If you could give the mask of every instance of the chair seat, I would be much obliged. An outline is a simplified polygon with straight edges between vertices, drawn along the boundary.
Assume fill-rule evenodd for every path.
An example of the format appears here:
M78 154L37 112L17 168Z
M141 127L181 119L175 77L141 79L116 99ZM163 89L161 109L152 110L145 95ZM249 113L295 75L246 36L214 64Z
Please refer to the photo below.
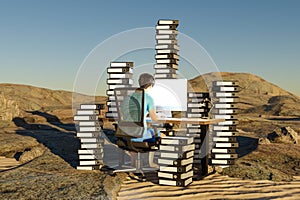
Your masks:
M117 143L118 147L124 150L137 153L136 166L135 171L138 173L142 172L141 163L141 153L144 153L156 150L158 149L158 144L156 138L154 138L155 134L151 132L147 128L145 118L146 107L145 96L145 89L130 87L126 88L122 87L123 88L117 88L114 90L118 114L118 124L115 124L116 131L115 136L117 139ZM120 167L124 164L124 153L123 151L119 164ZM151 155L155 155L152 152ZM131 171L135 169L130 169Z
M146 149L150 148L150 144L147 142L131 142L134 147L139 148L145 149L148 148Z
M122 137L117 139L117 145L121 148L128 151L141 152L143 152L154 151L158 149L158 145L160 141L160 138L155 138L157 139L153 142L139 142L131 141L132 138L124 138Z

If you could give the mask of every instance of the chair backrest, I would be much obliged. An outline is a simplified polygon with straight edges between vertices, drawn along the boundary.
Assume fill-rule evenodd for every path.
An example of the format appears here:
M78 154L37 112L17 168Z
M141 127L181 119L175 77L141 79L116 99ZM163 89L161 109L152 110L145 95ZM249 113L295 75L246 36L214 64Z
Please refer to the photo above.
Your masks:
M116 88L114 91L118 114L118 129L116 132L116 137L124 137L139 138L143 137L144 132L146 128L144 123L145 107L145 92L143 89L132 87Z

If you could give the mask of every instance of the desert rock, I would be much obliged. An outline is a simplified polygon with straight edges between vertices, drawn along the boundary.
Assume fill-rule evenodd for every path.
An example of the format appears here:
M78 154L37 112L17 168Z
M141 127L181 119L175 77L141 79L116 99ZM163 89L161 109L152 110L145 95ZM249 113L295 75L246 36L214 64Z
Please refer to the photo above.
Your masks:
M280 128L276 128L273 132L268 135L268 139L273 142L280 143L287 143L298 144L298 136L297 132L295 132L292 128L288 127L284 127Z
M20 162L24 163L34 159L35 158L40 156L44 153L45 149L42 145L40 145L35 147L34 147L31 149L23 152L19 159Z
M270 144L271 143L269 139L267 138L259 138L258 142L260 145L263 144Z

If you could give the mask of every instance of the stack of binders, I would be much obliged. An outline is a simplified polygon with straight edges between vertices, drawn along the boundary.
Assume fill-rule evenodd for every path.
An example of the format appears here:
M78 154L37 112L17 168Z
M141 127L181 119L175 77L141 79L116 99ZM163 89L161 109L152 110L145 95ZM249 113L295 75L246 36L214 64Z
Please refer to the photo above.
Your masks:
M189 118L207 118L209 113L209 104L210 100L209 93L193 92L189 92L188 95L187 116ZM197 124L187 124L187 136L191 136L194 138L195 148L194 163L193 167L195 172L195 176L197 176L202 173L201 172L202 168L201 165L201 161L204 157L205 152L204 151L201 155L201 149L204 140L208 131L205 126Z
M161 138L161 143L159 147L160 151L160 157L158 158L159 170L158 174L159 184L164 185L181 186L183 187L188 185L192 182L193 172L193 158L194 154L195 144L193 144L193 137L185 137L169 136Z
M104 140L102 136L102 131L101 126L99 123L98 117L101 109L105 108L103 104L81 104L79 109L74 117L74 121L78 122L77 123L78 127L77 137L80 138L81 143L81 147L78 151L79 159L79 166L77 166L77 170L95 170L100 169L103 165L103 150Z
M179 55L178 54L179 48L177 40L178 30L175 29L177 28L179 21L177 20L159 20L157 25L156 26L156 48L155 46L156 52L155 58L156 60L156 64L154 65L155 73L154 75L155 79L171 79L178 78L177 72L178 68Z
M108 89L106 93L108 97L107 104L108 110L106 113L106 118L117 119L118 117L117 108L114 93L114 89L116 88L125 87L129 87L133 85L133 62L111 62L109 68L107 69L108 77L107 81Z
M212 157L211 163L218 166L225 167L234 164L234 159L238 158L238 154L236 153L236 149L238 145L236 138L237 134L236 125L238 124L237 115L237 106L238 98L237 93L239 90L238 81L213 81L213 96L216 100L213 111L214 118L219 119L225 119L225 122L220 122L213 126L213 138L214 146L211 153Z

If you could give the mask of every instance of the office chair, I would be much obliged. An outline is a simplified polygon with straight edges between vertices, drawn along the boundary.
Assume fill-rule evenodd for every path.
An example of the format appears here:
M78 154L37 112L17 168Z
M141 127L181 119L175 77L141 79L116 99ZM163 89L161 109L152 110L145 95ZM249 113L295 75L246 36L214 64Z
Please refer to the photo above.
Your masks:
M128 151L132 151L137 153L136 164L136 168L118 169L113 172L130 172L143 173L143 170L153 170L153 168L146 169L141 167L141 153L157 150L159 142L157 138L155 141L148 140L144 141L143 138L144 133L147 132L147 128L144 117L145 115L145 93L144 89L130 87L124 88L117 88L114 90L115 94L115 98L117 107L118 115L115 137L117 138L117 143L118 147L124 150ZM123 168L121 167L124 166L124 152L121 156L119 152L119 168Z

